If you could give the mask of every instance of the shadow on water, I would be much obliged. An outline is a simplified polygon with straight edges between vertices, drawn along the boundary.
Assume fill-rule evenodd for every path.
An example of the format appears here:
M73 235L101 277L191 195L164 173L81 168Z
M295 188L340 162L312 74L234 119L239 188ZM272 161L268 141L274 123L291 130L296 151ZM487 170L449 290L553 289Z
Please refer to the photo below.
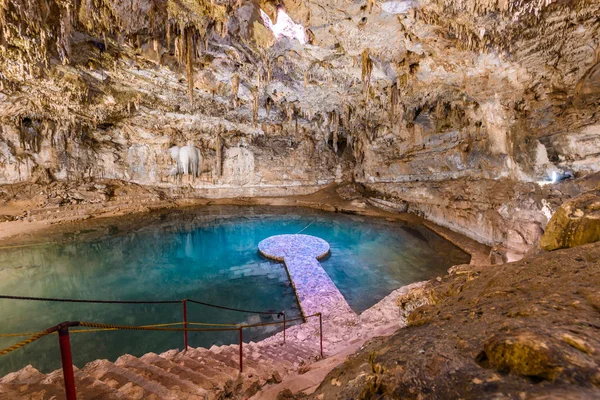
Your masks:
M271 311L285 311L289 318L300 316L296 299L283 265L263 259L257 253L257 244L268 236L286 233L302 233L321 237L331 244L331 255L321 263L354 310L360 313L400 286L440 275L451 265L468 262L468 255L424 227L359 216L337 214L294 208L212 206L153 213L144 216L92 221L68 229L61 227L45 238L30 238L33 243L50 237L57 242L0 250L0 294L86 299L131 300L166 300L190 298L235 308ZM0 300L1 333L36 332L66 320L78 320L131 325L140 325L182 321L182 312L180 304L139 305L58 303ZM181 332L111 331L72 335L74 363L79 367L99 357L114 360L123 354L141 355L148 352L158 353L183 346ZM0 357L0 376L29 364L47 373L60 366L57 336L50 336L6 356ZM220 323L257 323L274 321L275 317L244 314L188 304L189 321ZM190 345L195 347L237 343L237 332L190 333ZM279 326L244 331L244 341L259 340L277 331ZM17 339L0 338L1 349L14 343Z

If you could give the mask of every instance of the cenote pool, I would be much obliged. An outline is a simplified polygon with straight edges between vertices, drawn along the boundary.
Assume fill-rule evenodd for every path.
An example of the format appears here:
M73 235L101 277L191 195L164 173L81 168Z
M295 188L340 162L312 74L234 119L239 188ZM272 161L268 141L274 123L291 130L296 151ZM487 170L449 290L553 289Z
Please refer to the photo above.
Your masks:
M228 307L258 310L285 311L290 318L299 316L297 301L283 265L263 259L257 252L258 242L272 235L300 232L320 237L330 243L332 255L321 263L350 305L359 314L400 286L442 275L450 266L469 262L469 256L425 227L380 219L294 208L211 206L108 220L87 221L84 228L54 232L45 240L54 242L0 250L0 294L23 296L119 300L167 300L191 298ZM66 320L77 320L132 325L178 322L182 320L181 306L177 304L140 305L55 303L30 301L0 300L0 333L37 332ZM74 334L71 338L75 364L79 367L92 360L102 358L113 360L126 353L138 356L148 352L158 353L173 348L182 348L182 332L110 331ZM57 336L48 336L26 347L0 358L0 376L31 364L45 373L60 367ZM273 321L274 317L238 313L188 304L189 321L220 323L252 323ZM237 332L204 333L190 333L190 345L195 347L237 343ZM276 327L244 332L245 341L256 340L274 333ZM19 341L13 338L0 338L0 349Z

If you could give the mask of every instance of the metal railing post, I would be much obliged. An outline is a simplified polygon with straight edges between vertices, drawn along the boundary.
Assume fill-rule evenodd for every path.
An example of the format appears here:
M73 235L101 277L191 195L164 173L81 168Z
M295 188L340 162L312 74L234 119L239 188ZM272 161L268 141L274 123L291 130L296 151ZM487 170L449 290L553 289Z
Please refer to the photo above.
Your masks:
M239 328L239 363L240 373L243 372L243 335L242 331L243 327L241 325Z
M65 388L66 400L76 400L76 392L72 356L70 342L69 330L68 326L64 327L60 326L58 330L59 342Z
M184 329L188 328L187 309L187 299L182 300L183 308L183 313ZM184 346L186 352L188 349L188 331L186 330L184 332Z
M323 357L323 328L322 319L322 315L321 313L317 314L319 315L320 333L320 353L322 359Z
M283 316L283 342L285 345L286 341L286 316L285 312L282 312Z

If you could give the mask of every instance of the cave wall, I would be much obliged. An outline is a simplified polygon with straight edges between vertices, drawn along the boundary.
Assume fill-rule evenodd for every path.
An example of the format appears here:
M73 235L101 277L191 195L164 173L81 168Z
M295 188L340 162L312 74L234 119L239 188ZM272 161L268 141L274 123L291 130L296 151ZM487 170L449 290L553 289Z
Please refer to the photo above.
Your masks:
M279 3L306 31L307 44L272 34L261 17L261 9L275 22L278 14L275 1L205 1L17 0L0 4L0 184L45 179L113 178L159 187L193 187L202 195L217 197L305 194L334 181L351 180L364 184L373 196L408 204L408 210L491 245L499 244L521 253L534 246L555 209L563 200L590 186L575 182L600 171L600 4L592 0L549 1L435 0L407 1L310 1L285 0ZM199 176L181 175L169 150L174 146L198 148L202 159ZM573 183L548 185L553 176L574 176Z

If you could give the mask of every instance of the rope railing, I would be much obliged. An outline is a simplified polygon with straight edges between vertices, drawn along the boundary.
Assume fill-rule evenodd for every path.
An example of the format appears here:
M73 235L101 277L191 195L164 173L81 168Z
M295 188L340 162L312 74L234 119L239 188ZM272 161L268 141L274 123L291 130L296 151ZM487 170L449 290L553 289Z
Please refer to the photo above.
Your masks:
M286 315L284 311L261 311L242 309L214 304L192 299L170 300L107 300L85 299L59 298L49 298L25 296L0 295L0 299L13 300L38 301L73 303L115 304L134 304L138 305L145 304L182 304L183 320L184 329L189 325L187 318L187 302L218 309L252 314L265 315L276 315L278 318L283 317L284 331L284 344L286 337ZM184 339L184 346L187 351L188 345L188 331L183 329Z
M213 326L234 327L238 327L242 324L229 324L215 323L193 322L188 322L187 325L204 326ZM113 328L105 328L103 329L85 329L71 330L71 333L86 333L106 331L114 331L119 329ZM32 336L38 333L29 333L10 333L6 334L0 333L0 338L5 337L15 337ZM184 325L184 322L175 322L173 323L158 324L146 325L141 326L143 327L164 327L169 326ZM293 320L287 320L287 322L294 321L300 319L295 319ZM56 334L58 332L52 332L52 334Z
M0 299L19 300L40 301L57 302L80 303L113 304L173 304L182 303L186 301L192 303L214 308L238 312L254 314L275 315L281 314L281 312L273 311L261 311L242 309L213 304L192 299L170 300L107 300L85 299L57 298L48 298L38 297L22 296L0 295Z
M321 312L308 316L286 320L284 315L284 321L244 325L222 324L217 328L188 328L187 324L211 325L207 323L191 323L186 321L179 323L171 323L139 326L127 325L120 325L83 321L67 321L37 333L7 334L1 334L0 337L9 337L28 336L30 337L0 351L0 356L10 353L51 334L58 334L65 387L65 391L67 400L76 400L76 393L70 341L70 332L77 332L81 333L86 332L126 330L186 332L185 343L187 352L187 332L239 331L239 370L243 373L243 329L284 324L284 344L285 342L285 324L290 322L303 321L315 317L319 318L320 354L323 358L323 342L322 319ZM93 328L84 330L69 329L77 327ZM171 327L183 324L183 328Z

